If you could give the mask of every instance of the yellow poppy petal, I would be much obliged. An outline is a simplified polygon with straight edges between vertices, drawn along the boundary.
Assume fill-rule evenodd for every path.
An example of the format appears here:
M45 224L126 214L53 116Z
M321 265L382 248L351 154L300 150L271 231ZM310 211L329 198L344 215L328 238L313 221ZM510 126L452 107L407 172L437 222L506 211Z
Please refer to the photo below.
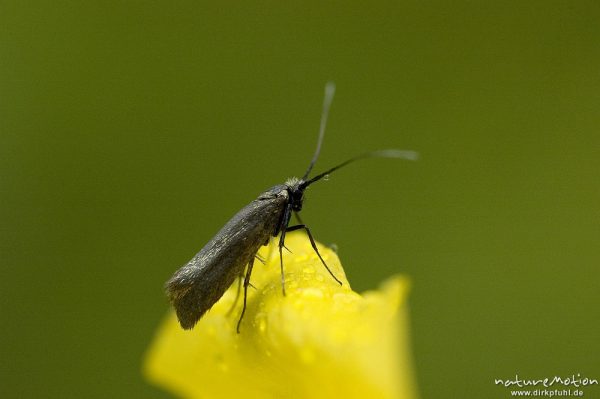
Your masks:
M388 279L378 291L369 291L361 295L351 290L337 256L332 250L319 244L319 251L335 276L344 283L341 287L321 264L304 233L290 233L286 238L286 245L292 252L284 251L286 297L282 296L279 257L276 242L261 249L259 255L266 260L265 266L256 261L251 281L254 288L249 288L247 312L241 325L241 334L235 332L241 308L241 297L236 302L237 284L233 285L191 331L182 331L173 312L165 319L149 349L144 364L144 372L148 380L182 397L197 398L416 398L408 336L407 296L409 283L406 278L398 276Z

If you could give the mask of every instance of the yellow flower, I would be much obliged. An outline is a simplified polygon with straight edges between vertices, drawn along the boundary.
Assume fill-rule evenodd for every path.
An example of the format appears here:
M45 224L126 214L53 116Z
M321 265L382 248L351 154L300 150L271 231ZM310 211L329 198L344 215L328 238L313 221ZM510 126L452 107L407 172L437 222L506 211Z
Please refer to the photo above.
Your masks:
M236 301L237 284L233 285L191 331L181 329L173 312L165 319L148 351L144 365L144 373L148 380L182 397L197 398L416 398L408 336L407 293L409 284L406 278L397 276L386 281L378 291L370 291L360 295L351 290L337 256L332 250L319 244L319 251L334 274L343 282L342 286L336 283L317 258L305 234L299 232L286 235L286 246L293 252L284 254L286 297L281 293L279 258L275 240L267 247L262 248L259 255L266 260L265 265L257 262L254 267L248 295L248 307L238 335L235 331L241 308L241 298Z

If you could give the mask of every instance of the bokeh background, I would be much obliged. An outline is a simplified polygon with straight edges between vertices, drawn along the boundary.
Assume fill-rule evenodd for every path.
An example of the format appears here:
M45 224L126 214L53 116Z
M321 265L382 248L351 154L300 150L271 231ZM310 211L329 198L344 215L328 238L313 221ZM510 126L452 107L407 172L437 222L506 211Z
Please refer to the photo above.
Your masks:
M334 79L338 88L317 172L364 150L392 147L418 150L423 155L419 163L374 159L344 169L310 189L302 216L322 243L335 243L355 290L367 290L395 272L409 275L414 283L411 298L412 338L419 387L423 398L509 397L507 390L493 385L493 378L582 374L600 379L600 188L600 3L594 1L417 2L413 1L275 2L8 1L0 3L0 170L1 264L0 395L4 398L168 398L167 394L146 384L139 373L143 353L168 307L161 284L182 264L188 261L231 215L265 189L304 171L315 147L324 82ZM585 396L600 395L600 387L591 387Z

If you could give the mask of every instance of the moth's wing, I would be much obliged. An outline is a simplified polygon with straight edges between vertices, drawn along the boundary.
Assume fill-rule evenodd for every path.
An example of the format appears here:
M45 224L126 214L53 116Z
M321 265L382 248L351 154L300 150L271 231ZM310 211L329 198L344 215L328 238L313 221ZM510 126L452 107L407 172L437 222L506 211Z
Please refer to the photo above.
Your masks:
M234 282L235 278L243 273L245 267L255 255L261 245L267 242L270 236L275 230L281 218L286 198L275 197L268 200L260 199L254 201L238 212L215 236L212 240L208 243L185 265L179 269L165 285L165 291L175 310L181 326L185 329L191 329L198 321L222 296L229 286Z

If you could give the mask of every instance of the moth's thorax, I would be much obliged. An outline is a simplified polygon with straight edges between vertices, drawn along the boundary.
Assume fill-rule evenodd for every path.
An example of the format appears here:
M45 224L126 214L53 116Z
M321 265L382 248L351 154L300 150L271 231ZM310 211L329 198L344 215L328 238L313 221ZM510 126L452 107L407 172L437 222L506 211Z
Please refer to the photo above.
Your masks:
M285 198L285 203L291 203L293 211L300 211L302 208L304 192L306 188L305 181L294 177L292 177L283 184L275 186L264 192L259 196L258 200L271 200L277 198Z

